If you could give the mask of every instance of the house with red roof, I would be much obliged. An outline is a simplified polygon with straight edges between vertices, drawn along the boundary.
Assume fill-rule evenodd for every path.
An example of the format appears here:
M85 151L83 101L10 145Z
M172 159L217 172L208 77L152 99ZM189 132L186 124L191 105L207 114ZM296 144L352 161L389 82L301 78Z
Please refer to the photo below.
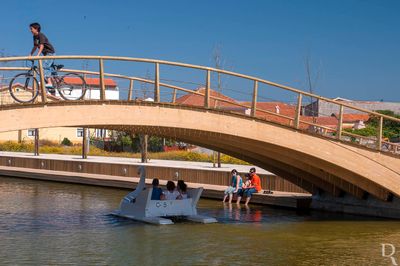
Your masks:
M209 103L210 107L215 108L229 109L230 108L238 108L242 110L246 109L242 107L240 107L240 103L233 99L221 93L214 90L210 89L210 101ZM178 104L196 106L204 106L204 100L205 88L201 87L194 91L196 93L189 93L177 98L175 102ZM222 99L222 100L215 99L211 97ZM198 95L201 94L203 95Z
M45 139L53 142L60 143L64 138L68 138L72 143L81 143L83 135L83 128L60 127L58 128L48 128L39 130L40 139L44 140ZM0 141L33 141L34 139L35 129L31 129L0 133ZM85 99L100 99L100 78L85 78L88 88L88 89L85 95ZM115 80L108 78L104 79L106 91L106 99L117 100L119 99L119 89ZM16 102L11 96L9 92L9 86L6 84L0 86L0 104L11 104ZM19 98L31 98L31 88L26 88L21 84L13 84L13 89L19 93ZM103 138L108 136L109 132L104 129L90 129L90 133L92 137ZM73 84L79 85L83 82L79 78L71 77L66 77L66 81ZM50 101L56 101L61 100L57 91L55 95L47 94L47 99ZM35 99L40 102L40 95Z
M261 118L276 123L284 125L292 126L296 111L296 106L288 103L274 101L272 102L257 102L257 106L256 117ZM314 117L301 114L299 127L303 130L330 134L336 131L338 126L338 114L332 114L328 116L318 116ZM250 115L252 102L238 101L219 92L210 89L211 96L223 99L223 101L219 101L210 97L210 106L229 111ZM369 114L343 114L343 128L352 128L359 124L358 128L362 128L364 122L366 122L369 118ZM188 93L177 99L176 98L176 103L195 106L204 106L204 96L192 93ZM195 91L204 94L204 88L200 88ZM310 125L311 124L315 124L321 127Z
M85 95L85 99L96 100L100 99L100 79L98 78L85 78L86 86L87 84L88 89ZM105 86L105 95L106 99L111 100L120 100L119 89L114 79L109 78L105 78L104 80ZM70 84L81 85L82 81L79 78L75 77L66 77L64 80Z

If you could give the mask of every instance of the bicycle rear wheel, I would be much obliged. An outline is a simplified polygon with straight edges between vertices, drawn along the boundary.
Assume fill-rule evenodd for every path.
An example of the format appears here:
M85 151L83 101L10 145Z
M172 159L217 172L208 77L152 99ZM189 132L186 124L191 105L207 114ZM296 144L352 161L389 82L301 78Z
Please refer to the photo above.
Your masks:
M87 89L87 85L83 77L82 76L75 73L69 73L63 76L62 76L60 81L57 85L57 89L61 97L65 100L80 100L84 98Z
M10 82L9 86L9 90L10 94L15 101L21 103L27 103L32 102L35 100L39 93L39 84L37 80L32 74L28 73L23 73L16 75Z

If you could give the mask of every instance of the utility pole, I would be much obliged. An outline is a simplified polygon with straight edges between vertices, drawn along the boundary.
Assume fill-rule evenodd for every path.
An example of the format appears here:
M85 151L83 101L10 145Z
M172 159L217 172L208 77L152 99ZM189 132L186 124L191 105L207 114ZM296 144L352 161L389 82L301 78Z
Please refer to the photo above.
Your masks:
M221 45L216 45L214 48L213 55L213 59L215 64L215 68L218 69L223 69L222 62L221 49ZM221 73L217 72L217 91L218 93L222 93L222 88ZM219 152L217 152L217 162L218 168L221 168L221 153ZM215 151L213 151L213 167L215 167ZM215 107L219 106L218 105L217 99L216 101L215 99L214 106Z
M315 77L313 79L313 76L311 66L311 59L310 55L307 55L305 58L305 66L306 70L307 82L308 89L311 94L315 94L314 93L315 86L319 77L320 71L319 69L318 69ZM313 102L314 100L315 99L311 96L310 95L311 109L311 113L313 118L313 122L315 125L316 121L316 117L320 116L319 115L319 107L316 105L315 107Z

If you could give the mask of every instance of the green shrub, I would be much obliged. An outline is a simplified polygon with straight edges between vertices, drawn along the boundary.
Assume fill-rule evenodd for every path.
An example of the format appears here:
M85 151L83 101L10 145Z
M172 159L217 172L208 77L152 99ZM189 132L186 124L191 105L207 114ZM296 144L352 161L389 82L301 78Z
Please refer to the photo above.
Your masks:
M199 153L188 151L173 151L169 152L162 152L148 153L148 158L152 159L169 160L185 161L212 162L212 156L204 153ZM52 145L44 145L39 147L39 152L46 154L59 154L78 155L82 154L82 146L63 146L54 144ZM34 152L34 144L31 142L24 142L20 143L11 141L0 143L0 151L27 152ZM89 149L89 156L96 156L119 157L134 158L141 158L141 153L117 152L108 152L91 145ZM232 157L221 153L221 163L238 164L249 164L234 157Z
M66 137L62 140L61 144L65 146L72 146L72 142L67 138Z

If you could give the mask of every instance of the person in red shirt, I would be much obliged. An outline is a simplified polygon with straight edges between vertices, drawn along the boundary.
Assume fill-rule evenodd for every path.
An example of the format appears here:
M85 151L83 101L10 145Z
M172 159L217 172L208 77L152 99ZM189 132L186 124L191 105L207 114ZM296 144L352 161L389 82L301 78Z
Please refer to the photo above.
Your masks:
M245 205L248 205L249 202L253 193L257 193L261 191L262 190L260 177L256 174L256 169L253 167L252 167L249 172L251 176L251 186L245 191L246 197Z

